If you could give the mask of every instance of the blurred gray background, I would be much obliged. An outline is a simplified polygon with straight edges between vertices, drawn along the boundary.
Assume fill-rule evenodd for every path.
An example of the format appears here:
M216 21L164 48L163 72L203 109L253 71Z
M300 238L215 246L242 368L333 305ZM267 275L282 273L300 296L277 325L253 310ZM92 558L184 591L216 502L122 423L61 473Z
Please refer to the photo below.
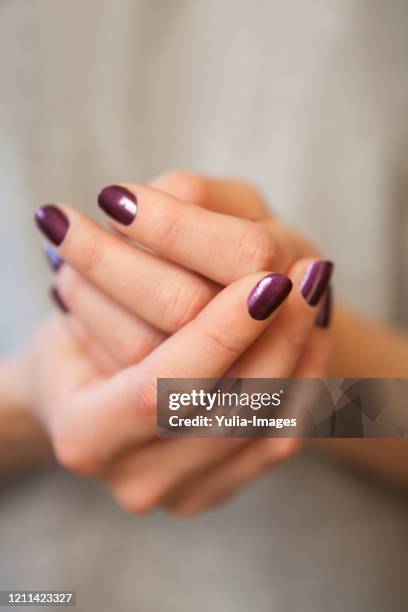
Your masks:
M238 175L254 182L264 192L273 209L314 240L336 264L336 294L365 313L407 324L408 198L408 3L404 0L172 0L0 0L0 159L1 205L0 242L1 308L0 349L3 354L18 347L49 308L47 293L50 277L41 252L41 240L31 222L34 209L43 202L68 201L97 216L96 195L105 184L147 179L164 170L185 168L206 173ZM157 515L150 518L126 517L95 484L56 471L4 489L0 504L0 588L77 588L80 610L202 611L207 610L368 610L405 611L408 593L402 570L407 563L406 502L313 457L302 456L261 481L233 504L195 522L183 522Z

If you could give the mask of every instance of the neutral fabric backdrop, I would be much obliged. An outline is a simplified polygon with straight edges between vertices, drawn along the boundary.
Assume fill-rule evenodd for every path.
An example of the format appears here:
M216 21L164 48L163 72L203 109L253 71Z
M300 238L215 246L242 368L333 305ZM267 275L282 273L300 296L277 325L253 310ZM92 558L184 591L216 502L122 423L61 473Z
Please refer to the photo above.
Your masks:
M185 168L220 175L239 175L258 184L274 210L317 242L325 255L336 262L336 294L365 313L407 323L408 199L408 36L408 4L403 0L196 0L113 0L27 1L3 0L0 5L0 153L1 205L0 242L1 306L0 351L4 353L19 345L48 310L47 287L51 279L41 252L41 239L32 224L32 214L38 203L68 201L99 217L95 197L102 186L122 181L145 180L164 169ZM266 479L227 509L194 523L174 523L160 515L150 520L128 518L90 483L55 473L4 492L0 518L0 588L61 586L81 589L86 611L127 609L133 593L140 610L246 610L253 605L258 610L402 610L407 591L398 569L406 564L406 508L403 501L387 498L388 493L347 477L338 468L302 457ZM103 597L93 599L92 589L101 586Z

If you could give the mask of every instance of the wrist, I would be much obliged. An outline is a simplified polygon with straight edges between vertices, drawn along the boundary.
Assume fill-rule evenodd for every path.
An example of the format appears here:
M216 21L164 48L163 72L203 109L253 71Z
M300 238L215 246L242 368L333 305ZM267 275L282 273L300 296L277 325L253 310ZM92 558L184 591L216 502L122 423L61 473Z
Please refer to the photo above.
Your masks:
M27 387L27 373L28 369L27 364L27 355L24 351L10 357L0 363L0 378L1 404L7 409L15 411L28 411L30 405Z
M48 437L43 427L32 412L28 385L29 359L28 353L24 352L13 356L0 363L0 477L33 468L48 462L51 456L51 452Z
M334 342L333 359L330 369L330 377L337 378L406 378L408 374L408 337L399 331L379 321L372 320L349 309L342 304L336 304L332 324Z

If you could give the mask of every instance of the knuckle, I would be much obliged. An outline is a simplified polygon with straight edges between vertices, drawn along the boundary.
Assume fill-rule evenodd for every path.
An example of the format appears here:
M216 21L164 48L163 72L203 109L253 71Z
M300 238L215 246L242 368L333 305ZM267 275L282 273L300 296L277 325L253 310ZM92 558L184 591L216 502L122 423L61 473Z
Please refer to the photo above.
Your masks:
M161 498L160 494L152 490L148 487L143 488L137 485L137 483L133 483L132 487L120 487L114 492L114 496L121 507L128 512L132 514L138 514L142 515L152 511L158 506Z
M277 454L277 462L282 462L288 460L293 456L300 450L301 446L301 440L295 438L288 439L282 440Z
M63 266L61 271L56 278L55 284L57 288L65 302L70 304L75 304L79 293L81 288L81 282L80 277L72 267L68 266Z
M147 341L144 341L138 337L129 337L120 342L116 350L116 356L119 362L123 366L127 366L137 364L149 351L149 345Z
M142 378L137 390L137 403L136 401L138 415L142 414L147 419L151 419L155 422L157 407L157 377L147 372Z
M139 359L139 353L137 348L133 346L130 342L123 342L116 348L115 355L120 365L125 367L137 363Z
M267 229L261 225L254 223L248 225L237 256L237 263L236 276L239 277L250 272L266 271L272 269L276 253L274 241Z
M169 331L172 332L176 331L182 327L197 316L200 311L207 305L213 296L209 287L204 283L198 279L189 278L187 281L181 282L177 289L172 291L172 295L170 300L165 300L165 305L164 319L168 321Z
M162 185L170 191L175 196L184 201L200 205L206 200L206 183L203 178L196 174L183 171L173 171L162 175L159 179Z
M169 251L173 250L173 246L178 243L182 227L181 224L181 218L173 211L163 214L162 214L159 226L156 230L157 231L156 238L162 250Z
M267 229L260 225L256 225L249 246L251 258L256 271L267 270L271 269L276 253L273 239Z
M261 463L263 467L268 468L274 465L282 462L288 459L298 451L300 447L300 441L294 438L292 439L276 439L270 438L265 440L262 446L261 457Z
M205 334L210 345L211 350L223 355L227 354L233 357L237 357L242 351L242 346L240 341L236 334L230 329L221 325L217 326L213 326L205 330Z
M94 341L84 328L80 328L79 330L77 326L71 324L69 327L71 333L74 339L81 351L86 354L90 354L94 345Z
M91 241L88 243L84 244L79 248L78 257L78 261L80 265L81 271L83 273L87 276L92 276L95 271L100 267L103 261L105 254L105 250L102 245L100 241Z
M287 330L287 334L286 338L289 345L293 351L298 352L303 350L309 335L310 329L310 325L305 325L309 322L304 317L300 317L294 320Z
M101 463L99 459L90 452L89 448L85 448L81 443L56 438L58 439L54 443L54 453L57 460L63 467L70 471L83 475L93 475L99 470Z

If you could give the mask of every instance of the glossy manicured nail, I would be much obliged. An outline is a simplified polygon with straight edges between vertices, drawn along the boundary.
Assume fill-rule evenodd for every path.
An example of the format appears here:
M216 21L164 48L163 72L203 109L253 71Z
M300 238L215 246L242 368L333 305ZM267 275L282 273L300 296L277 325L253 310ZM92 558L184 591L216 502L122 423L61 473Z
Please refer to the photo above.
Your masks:
M53 271L57 272L60 268L64 262L63 258L49 245L45 244L43 248L48 261Z
M46 205L38 208L35 214L35 219L39 228L51 242L58 246L63 242L69 227L69 221L63 212L54 205Z
M248 310L251 317L257 320L264 320L270 316L283 302L292 290L293 284L289 278L282 274L276 273L272 273L260 280L251 292L247 300Z
M315 326L322 328L327 328L330 324L331 320L332 306L332 289L330 285L327 289L322 303L318 314L315 321Z
M333 262L320 260L315 262L309 267L301 287L301 292L304 298L309 305L314 306L318 303L320 299L326 290L330 280L334 266Z
M136 216L138 206L136 198L132 193L123 187L114 185L103 188L98 197L98 205L105 213L118 222L124 225L130 225Z
M69 309L68 308L62 299L58 291L55 287L51 287L50 292L50 296L51 298L54 302L57 307L65 314L69 313Z

